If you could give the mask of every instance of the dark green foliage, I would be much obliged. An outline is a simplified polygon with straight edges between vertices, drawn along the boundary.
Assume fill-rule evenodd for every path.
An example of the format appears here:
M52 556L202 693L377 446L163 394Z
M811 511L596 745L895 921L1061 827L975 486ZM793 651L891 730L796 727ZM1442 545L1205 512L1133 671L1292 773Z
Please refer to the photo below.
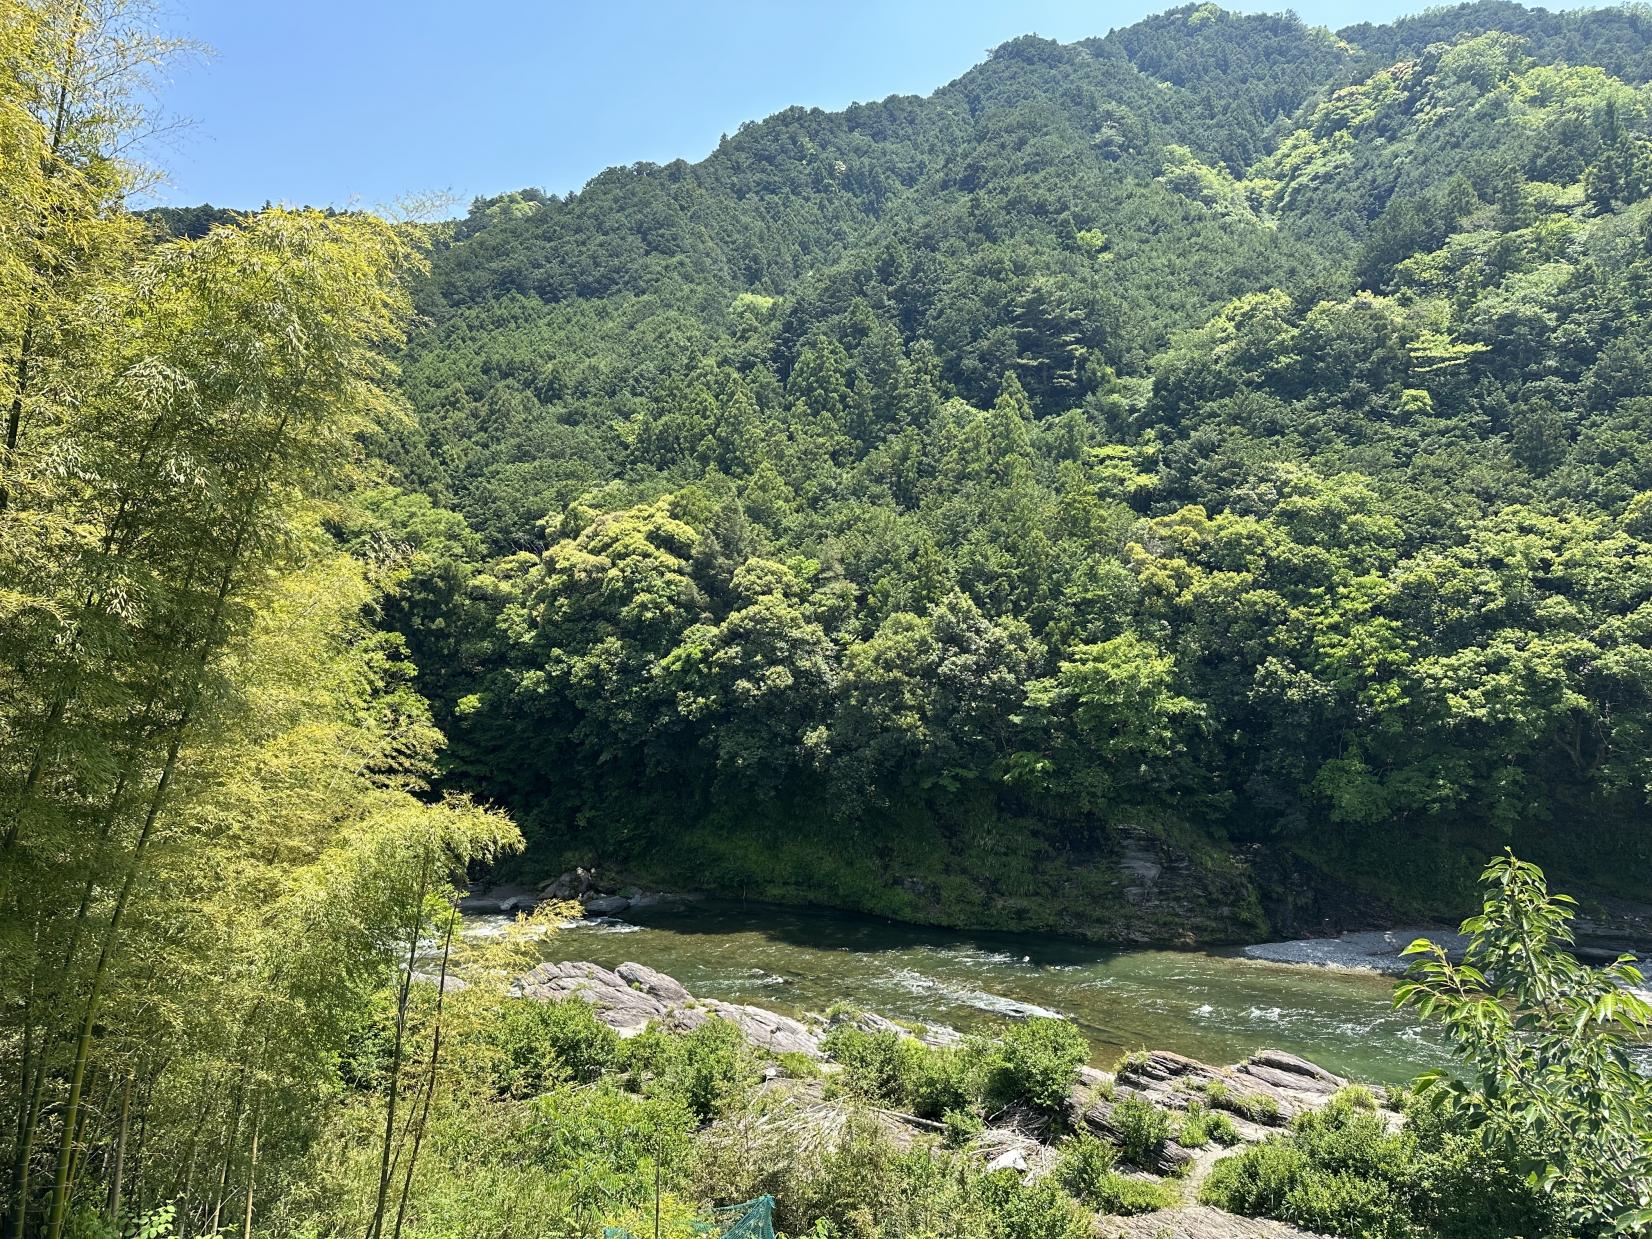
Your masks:
M1118 1148L1086 1131L1078 1133L1064 1146L1056 1174L1063 1187L1080 1200L1090 1203L1105 1189L1105 1184L1111 1181L1118 1158Z
M846 1024L833 1029L823 1040L823 1048L844 1069L829 1087L846 1095L883 1106L897 1108L932 1121L976 1111L983 1103L985 1090L998 1087L1001 1079L995 1072L1009 1044L1009 1039L959 1048L930 1047L912 1037L887 1030L870 1033ZM1004 1101L1031 1099L1014 1089L1028 1085L1030 1077L1001 1081L1011 1091ZM1089 1051L1084 1047L1077 1062Z
M943 1115L943 1143L950 1148L964 1148L984 1129L984 1121L978 1114L968 1110L948 1110Z
M1633 10L1556 14L1486 2L1336 35L1281 18L1186 6L1074 46L1021 38L937 93L825 113L795 108L743 128L702 163L612 169L566 200L527 191L477 203L439 244L402 374L417 423L380 444L415 499L377 496L366 544L406 547L403 595L387 607L449 736L448 781L509 804L535 833L531 866L599 858L654 879L926 921L1177 940L1250 937L1348 889L1410 912L1458 907L1483 856L1514 836L1566 879L1628 894L1652 858L1644 821L1652 778L1652 679L1636 617L1652 598L1652 530L1627 515L1652 485L1652 247L1648 243L1649 29ZM1114 861L1140 836L1197 871L1197 920L1127 898Z
M1360 1103L1339 1099L1325 1110L1298 1118L1288 1138L1276 1137L1217 1163L1200 1198L1233 1212L1281 1218L1309 1230L1362 1239L1400 1239L1418 1234L1404 1207L1409 1198L1413 1150L1407 1138L1389 1134L1381 1117Z
M823 1039L822 1047L843 1070L840 1078L843 1091L851 1096L885 1106L905 1106L913 1093L918 1061L926 1051L921 1045L893 1031L869 1033L844 1024L833 1030Z
M713 1118L742 1096L759 1078L761 1063L737 1026L728 1021L713 1016L687 1034L667 1039L652 1088L661 1095L679 1099L700 1120Z

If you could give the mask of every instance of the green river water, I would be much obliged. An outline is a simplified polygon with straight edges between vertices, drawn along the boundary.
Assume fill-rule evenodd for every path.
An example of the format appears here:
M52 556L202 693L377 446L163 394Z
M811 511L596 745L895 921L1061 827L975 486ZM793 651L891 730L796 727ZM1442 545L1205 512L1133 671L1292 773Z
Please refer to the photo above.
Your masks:
M1031 1008L1070 1017L1090 1040L1098 1066L1136 1048L1168 1049L1210 1062L1232 1064L1262 1046L1290 1050L1355 1079L1396 1083L1447 1060L1438 1036L1419 1028L1413 1016L1391 1010L1392 979L1364 973L1262 963L1222 952L1116 951L1052 937L953 932L841 915L760 908L696 906L634 914L636 920L580 922L547 940L546 958L589 961L609 968L633 960L672 975L698 996L748 1003L795 1015L822 1011L842 1001L904 1021L947 1025L964 1032L991 1028Z

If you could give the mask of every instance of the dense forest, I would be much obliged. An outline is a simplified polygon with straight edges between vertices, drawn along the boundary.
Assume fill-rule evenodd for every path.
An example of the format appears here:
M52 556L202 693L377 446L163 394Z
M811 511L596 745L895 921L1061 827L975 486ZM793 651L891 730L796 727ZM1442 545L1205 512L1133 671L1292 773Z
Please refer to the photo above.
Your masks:
M1652 712L1652 388L1648 388L1652 22L1637 8L1558 14L1487 2L1334 35L1296 21L1189 6L1077 45L1021 37L933 96L779 114L727 136L704 162L614 168L564 200L528 190L481 202L437 235L402 376L417 421L379 445L392 469L344 541L411 548L407 579L386 606L448 740L443 781L509 806L530 836L529 871L593 861L655 882L846 906L927 922L1059 929L1121 939L1228 938L1351 919L1460 911L1483 856L1507 843L1588 889L1644 894ZM1178 875L1171 895L1125 901L1118 858L1138 853Z
M737 1234L847 1239L1072 1239L1173 1206L1276 1219L1348 1239L1576 1239L1652 1229L1652 1078L1638 1061L1652 1018L1633 964L1578 961L1568 890L1646 898L1652 838L1652 14L1634 7L1557 15L1495 0L1337 32L1198 5L1070 46L1024 36L930 97L779 114L727 136L703 162L612 169L566 199L524 189L425 225L357 211L142 209L155 92L184 44L143 0L0 0L0 1234L6 1239L432 1239L714 1234L744 1198ZM848 1008L797 1019L798 1049L752 1035L774 1012L705 1003L634 963L614 992L668 1016L618 1031L583 991L530 992L551 957L571 904L467 933L458 902L474 879L553 876L575 861L627 879L944 924L1181 945L1475 908L1457 956L1425 943L1394 1001L1432 1025L1455 1070L1372 1092L1289 1056L1225 1068L1143 1051L1101 1071L1075 1022L1041 1016L965 1037Z

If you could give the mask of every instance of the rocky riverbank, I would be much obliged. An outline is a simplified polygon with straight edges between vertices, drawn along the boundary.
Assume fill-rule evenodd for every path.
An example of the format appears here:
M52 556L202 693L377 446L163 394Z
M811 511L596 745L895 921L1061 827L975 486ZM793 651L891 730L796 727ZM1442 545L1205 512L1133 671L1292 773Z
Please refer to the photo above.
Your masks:
M1274 963L1366 971L1391 976L1403 975L1415 957L1402 954L1416 939L1426 939L1443 947L1450 958L1460 960L1469 943L1466 936L1447 928L1426 925L1344 933L1338 936L1269 942L1242 947L1241 954L1248 958ZM1636 926L1579 919L1574 928L1578 938L1572 951L1585 963L1606 964L1626 953L1644 960L1652 956L1652 928L1644 924Z
M652 891L599 878L595 870L579 867L538 885L503 884L478 886L459 901L459 911L468 914L504 914L529 913L545 903L577 904L583 915L590 917L619 916L630 911L662 906L692 903L703 897L695 893Z
M799 1120L830 1128L843 1124L847 1102L835 1098L827 1083L836 1070L823 1045L824 1036L847 1021L869 1032L892 1032L942 1047L962 1042L951 1029L905 1027L872 1012L844 1012L795 1018L755 1006L698 998L675 979L639 963L624 963L611 970L586 962L541 963L517 980L513 992L527 1001L584 1000L604 1023L626 1038L653 1026L687 1031L714 1017L731 1021L760 1052L773 1056L764 1086L777 1106ZM1112 1072L1080 1068L1066 1102L1066 1127L1117 1140L1119 1106L1131 1099L1143 1101L1173 1117L1173 1132L1194 1102L1227 1112L1241 1148L1283 1130L1296 1115L1323 1107L1347 1081L1296 1055L1264 1048L1233 1066L1215 1066L1163 1050L1127 1055ZM1194 1203L1201 1183L1227 1148L1186 1148L1173 1138L1165 1140L1155 1171L1182 1199L1176 1206L1132 1218L1098 1218L1097 1235L1122 1239L1215 1239L1220 1236L1284 1239L1304 1233L1277 1224L1239 1218ZM973 1138L970 1146L988 1168L1013 1171L1030 1181L1050 1172L1059 1161L1049 1124L1026 1112L993 1115L990 1125ZM878 1110L877 1119L904 1147L935 1139L937 1125L911 1116ZM793 1055L809 1059L819 1068L800 1076L784 1061Z
M1416 939L1425 938L1444 947L1453 958L1460 958L1468 939L1453 931L1433 926L1412 926L1392 929L1344 933L1335 937L1278 941L1245 946L1241 952L1245 957L1274 963L1348 969L1397 976L1405 972L1413 958L1402 954Z

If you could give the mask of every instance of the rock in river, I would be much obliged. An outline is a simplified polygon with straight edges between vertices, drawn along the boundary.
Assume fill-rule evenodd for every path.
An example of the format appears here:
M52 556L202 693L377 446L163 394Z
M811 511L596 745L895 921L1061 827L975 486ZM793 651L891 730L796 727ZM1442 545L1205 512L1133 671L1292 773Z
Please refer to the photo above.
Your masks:
M641 1032L651 1023L682 1030L695 1028L714 1015L735 1024L752 1044L775 1053L799 1053L818 1058L822 1054L818 1037L801 1021L762 1008L713 1000L696 999L674 979L638 963L625 963L611 971L587 962L544 963L536 966L516 982L514 992L523 997L553 1001L575 996L591 1005L600 1019L625 1038Z

